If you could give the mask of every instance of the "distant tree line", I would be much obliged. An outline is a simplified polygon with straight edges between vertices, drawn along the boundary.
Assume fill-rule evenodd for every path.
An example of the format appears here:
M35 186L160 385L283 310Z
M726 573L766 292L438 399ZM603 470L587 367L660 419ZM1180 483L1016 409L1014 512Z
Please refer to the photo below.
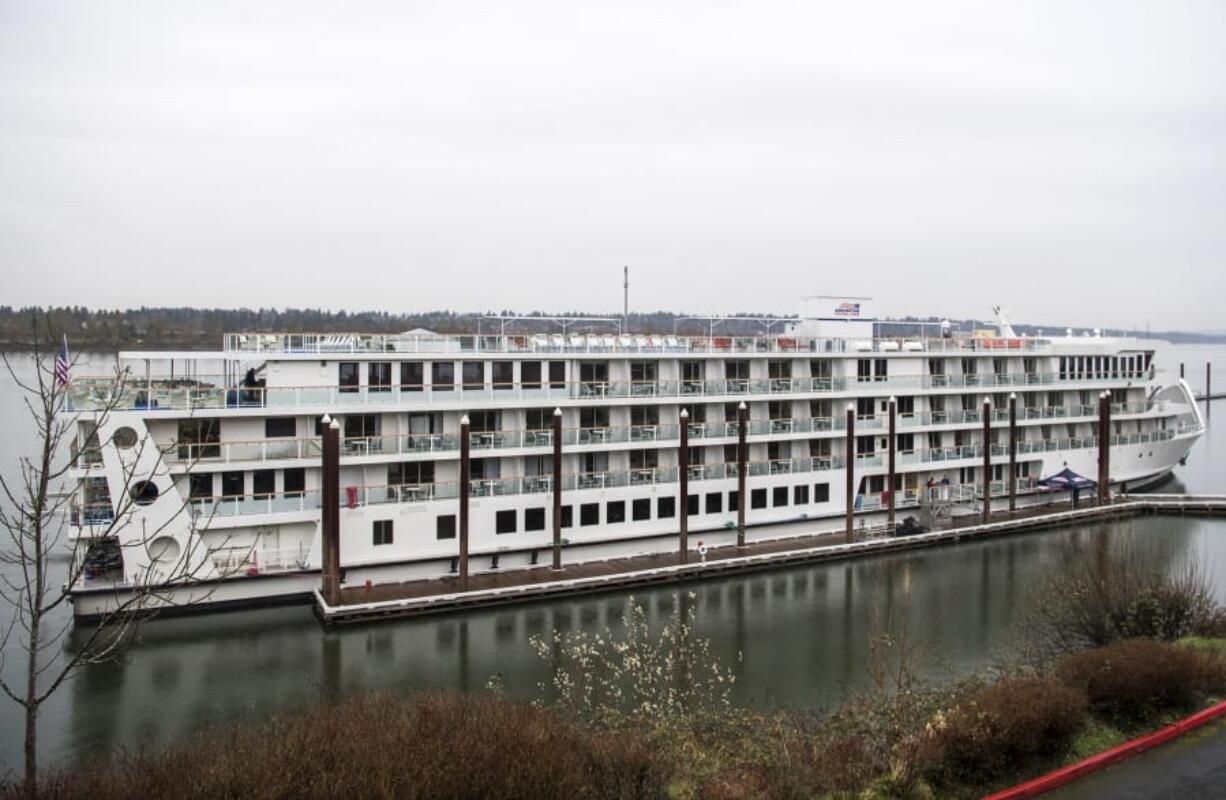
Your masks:
M0 306L0 349L20 349L30 346L35 320L67 335L73 350L106 350L137 347L190 349L214 349L220 346L224 332L244 332L397 333L419 328L441 333L497 332L501 325L494 315L512 315L512 311L462 312L443 310L408 313L377 311L348 312L319 309L212 309L181 307L143 307L125 310L91 309L79 306L45 308ZM632 312L626 320L625 330L636 333L660 334L677 333L696 335L712 331L726 335L749 335L780 331L780 326L762 322L759 318L780 319L777 315L746 311L720 321L713 329L705 321L677 311ZM940 318L905 317L896 320L882 331L887 335L916 335L922 331L935 336ZM1151 335L1174 342L1226 343L1226 336L1166 331ZM508 332L559 332L559 325L544 320L506 322ZM621 314L584 311L531 312L525 316L585 316L620 320ZM607 332L615 328L607 322L570 323L567 332ZM1014 324L1019 333L1033 335L1063 333L1063 327ZM981 320L950 320L955 331L991 327L995 323ZM1111 331L1104 333L1132 335L1137 331ZM1078 334L1086 332L1086 328L1072 328Z

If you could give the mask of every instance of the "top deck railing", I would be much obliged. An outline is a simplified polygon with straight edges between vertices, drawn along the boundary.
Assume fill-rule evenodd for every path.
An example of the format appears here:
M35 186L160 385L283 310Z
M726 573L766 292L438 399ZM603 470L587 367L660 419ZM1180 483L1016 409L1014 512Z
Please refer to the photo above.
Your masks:
M824 338L789 336L718 336L550 334L464 335L417 334L230 333L224 335L224 352L261 355L426 354L500 353L580 354L591 353L651 354L772 353L790 354L815 353L990 351L1037 351L1049 349L1050 339L1019 337L1012 338L967 336L934 338L902 337L868 339Z

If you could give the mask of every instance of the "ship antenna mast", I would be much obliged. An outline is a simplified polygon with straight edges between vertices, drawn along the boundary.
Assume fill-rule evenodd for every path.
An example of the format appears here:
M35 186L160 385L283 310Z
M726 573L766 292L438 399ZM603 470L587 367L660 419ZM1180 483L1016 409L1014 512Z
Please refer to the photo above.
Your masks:
M629 288L628 265L623 267L624 277L623 287L624 293L623 325L628 327L628 294Z

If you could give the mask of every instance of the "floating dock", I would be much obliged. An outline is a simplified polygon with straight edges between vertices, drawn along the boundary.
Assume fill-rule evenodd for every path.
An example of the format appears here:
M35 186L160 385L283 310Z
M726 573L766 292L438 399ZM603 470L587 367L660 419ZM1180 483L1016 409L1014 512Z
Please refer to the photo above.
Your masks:
M1226 495L1122 495L1107 504L1052 512L1021 512L1005 520L901 537L881 537L846 544L843 530L757 540L742 548L727 546L711 548L704 559L678 564L676 552L566 564L557 572L546 566L473 575L462 588L456 576L366 587L343 587L340 605L328 605L318 588L314 594L316 614L325 625L367 622L547 599L681 582L935 546L1029 531L1151 514L1226 516Z

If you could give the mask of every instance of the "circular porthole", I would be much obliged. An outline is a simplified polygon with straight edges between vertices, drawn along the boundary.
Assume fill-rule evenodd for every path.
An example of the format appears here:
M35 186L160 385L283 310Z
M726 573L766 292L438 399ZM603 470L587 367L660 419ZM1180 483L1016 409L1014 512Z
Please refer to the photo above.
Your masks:
M136 432L130 427L125 426L117 429L112 436L112 440L117 448L122 449L129 449L136 445L138 438Z
M155 483L151 481L139 481L130 486L130 494L134 502L139 505L148 505L154 502L159 495L159 491Z
M163 536L154 539L149 545L148 549L148 553L152 561L156 563L164 563L173 562L178 559L181 551L180 545L172 538L167 536Z

